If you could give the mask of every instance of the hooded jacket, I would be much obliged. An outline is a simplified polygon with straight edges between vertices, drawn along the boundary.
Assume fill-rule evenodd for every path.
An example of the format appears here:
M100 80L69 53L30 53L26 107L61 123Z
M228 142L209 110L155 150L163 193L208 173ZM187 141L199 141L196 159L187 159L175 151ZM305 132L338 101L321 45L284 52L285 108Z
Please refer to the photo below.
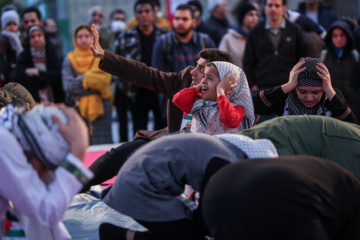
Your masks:
M333 23L329 29L328 33L325 39L326 50L322 51L320 56L327 67L329 71L331 77L332 87L340 89L344 96L351 109L358 115L358 109L359 98L358 94L359 90L359 84L358 84L360 76L358 64L359 60L358 52L354 48L354 40L349 25L344 21L338 20ZM335 54L335 47L332 42L332 34L335 28L340 28L347 36L347 42L344 48L341 57Z

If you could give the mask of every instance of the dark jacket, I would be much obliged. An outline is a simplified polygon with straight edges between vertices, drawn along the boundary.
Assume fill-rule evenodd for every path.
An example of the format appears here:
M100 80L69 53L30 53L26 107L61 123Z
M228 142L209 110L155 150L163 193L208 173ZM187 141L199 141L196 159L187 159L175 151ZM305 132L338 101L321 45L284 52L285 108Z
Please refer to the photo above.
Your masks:
M226 20L222 20L218 19L211 15L206 21L204 24L214 30L212 32L217 34L211 34L210 36L218 47L222 38L227 32L230 26L229 22L225 19Z
M260 92L253 96L254 110L255 114L264 115L276 114L281 117L284 113L285 104L288 94L283 93L281 86L277 86L277 87L266 89ZM336 94L331 101L327 100L325 102L325 106L328 110L332 112L332 117L348 122L357 123L357 119L354 113L349 108L343 95L339 89L335 89Z
M319 2L318 13L318 23L326 30L328 30L329 29L331 24L338 19L335 12L328 6L322 2ZM300 2L302 3L299 3L298 11L303 14L306 14L306 9L305 2Z
M206 34L193 31L192 39L187 43L183 43L178 40L174 31L170 31L159 38L156 42L154 46L152 57L152 66L162 71L171 72L179 72L188 66L196 66L198 57L197 56L199 51L204 48L216 48L215 44L211 38Z
M159 93L162 93L168 100L167 112L168 130L170 132L179 131L183 115L183 112L172 103L173 95L182 89L189 87L192 81L192 77L190 73L194 68L190 66L178 73L168 73L162 72L154 68L148 67L143 63L136 61L130 60L115 54L105 51L104 60L99 63L99 68L126 81Z
M46 50L47 72L39 71L39 76L35 77L29 77L25 72L26 68L34 68L34 64L32 58L30 47L29 39L27 39L27 43L25 49L19 56L17 60L15 77L14 82L17 82L24 86L32 95L37 103L40 99L38 93L39 89L44 89L46 86L46 84L50 84L52 88L54 94L55 102L64 102L64 93L62 88L61 79L61 64L58 57L55 49L45 35L46 43Z
M265 21L261 22L251 30L247 40L243 63L244 67L244 71L247 77L250 87L256 84L258 87L263 89L280 85L288 81L289 74L294 65L298 62L300 58L306 56L307 50L301 29L296 25L287 20L286 20L284 32L283 30L278 48L277 49L273 46L265 28Z
M332 86L339 89L343 93L345 98L351 109L355 112L357 116L360 116L359 99L359 83L360 79L359 60L359 56L357 52L354 48L354 41L352 33L347 23L343 21L339 20L333 23L329 29L327 35L325 39L326 50L322 51L320 56L323 60L329 71L331 78ZM347 43L344 49L341 57L335 54L335 50L332 41L332 34L335 28L340 28L347 36Z
M6 77L6 82L12 81L15 75L15 70L17 58L16 53L12 48L11 46L9 37L6 36L2 34L0 34L0 50L3 54L5 66L2 66L2 68L6 68L6 70L8 73L8 75Z

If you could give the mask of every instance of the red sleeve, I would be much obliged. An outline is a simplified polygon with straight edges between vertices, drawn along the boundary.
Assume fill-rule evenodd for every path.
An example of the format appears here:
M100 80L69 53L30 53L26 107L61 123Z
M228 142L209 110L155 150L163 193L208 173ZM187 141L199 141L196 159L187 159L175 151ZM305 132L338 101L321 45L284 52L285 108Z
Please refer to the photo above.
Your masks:
M222 95L217 98L218 105L221 116L220 122L226 125L227 127L232 128L237 128L240 124L244 117L245 116L243 107L239 106L233 106L230 102L225 95Z
M180 109L184 112L188 114L191 110L195 101L199 95L198 95L195 87L188 87L190 88L186 88L176 93L173 98L172 102Z

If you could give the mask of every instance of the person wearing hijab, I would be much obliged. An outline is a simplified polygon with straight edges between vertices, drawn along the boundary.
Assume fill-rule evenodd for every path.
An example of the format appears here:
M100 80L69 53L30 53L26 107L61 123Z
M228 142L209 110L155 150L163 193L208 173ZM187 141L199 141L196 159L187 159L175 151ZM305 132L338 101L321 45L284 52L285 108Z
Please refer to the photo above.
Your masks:
M60 75L61 69L60 63L58 59L56 51L51 46L43 28L38 25L31 26L28 31L27 38L28 43L23 51L19 56L17 60L16 72L14 81L24 86L32 95L36 102L40 102L42 100L53 102L61 102L63 91L56 87L61 81Z
M148 239L149 235L153 239L170 239L174 240L187 239L204 239L207 230L202 228L201 207L201 200L198 209L193 214L193 220L190 219L190 211L177 196L181 195L184 191L185 184L192 186L194 190L202 192L207 182L213 174L227 164L247 158L272 158L278 156L276 150L271 142L265 139L261 140L253 140L244 136L233 134L224 134L213 136L197 133L180 133L162 137L152 141L136 151L125 163L120 170L113 186L104 198L104 202L112 208L133 218L150 231L144 232L135 232L134 239ZM132 232L106 223L101 225L99 231L101 240L114 239L132 239L125 236Z
M253 126L255 119L253 105L250 92L245 74L240 68L233 64L226 62L219 62L215 61L207 64L205 68L205 74L203 79L199 85L184 89L174 95L173 102L183 111L187 114L191 113L193 117L191 128L191 132L199 132L214 135L225 133L235 133Z
M66 105L73 107L77 107L81 116L84 118L89 128L90 140L90 145L112 143L111 126L111 113L112 95L110 90L111 76L98 68L100 59L93 57L90 47L92 37L91 32L90 25L86 24L81 24L75 28L73 38L75 49L67 54L67 56L63 63L62 74L62 81L64 90L66 94Z
M349 122L356 123L357 119L355 115L347 104L345 99L340 90L332 88L332 82L328 68L319 59L313 58L306 58L299 61L291 70L288 83L276 87L263 90L253 96L255 114L263 115L264 114L277 114L278 116L295 115L321 115L335 118Z
M0 239L3 235L5 215L7 210L13 209L24 228L27 239L48 240L63 240L71 238L61 220L73 197L81 188L86 183L94 176L82 163L88 143L88 139L86 125L75 111L62 105L58 106L49 106L38 104L32 110L28 111L23 107L14 107L10 104L1 109L0 116L0 212Z
M319 54L321 59L328 68L329 72L332 77L332 85L340 90L343 94L346 101L355 114L358 119L360 116L360 109L359 105L360 101L359 93L360 87L359 83L360 77L359 58L359 54L355 49L354 38L349 24L343 20L337 20L331 25L325 38L325 42L326 48Z
M225 166L212 176L205 189L202 200L203 213L204 219L214 239L228 240L239 239L250 239L254 240L267 239L286 240L290 239L295 240L311 239L316 240L333 240L340 239L345 240L360 239L360 232L358 228L360 224L360 180L338 165L320 158L305 156L290 156L271 159L257 159L245 160Z
M7 77L6 82L9 82L14 79L15 75L16 62L18 57L23 50L22 42L23 40L20 33L19 28L20 22L20 18L16 10L10 10L6 11L2 13L1 18L1 24L2 28L0 36L0 50L4 53L6 62L6 66L5 66L8 70L9 75Z

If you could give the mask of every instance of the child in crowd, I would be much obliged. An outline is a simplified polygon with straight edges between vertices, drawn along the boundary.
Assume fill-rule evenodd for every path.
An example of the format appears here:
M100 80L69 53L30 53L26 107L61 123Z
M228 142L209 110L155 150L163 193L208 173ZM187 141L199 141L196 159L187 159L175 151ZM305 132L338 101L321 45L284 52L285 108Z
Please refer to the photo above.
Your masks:
M226 62L215 61L207 64L204 73L204 77L200 84L182 90L176 94L173 99L174 104L186 113L192 113L193 119L191 127L191 131L215 135L225 133L235 133L253 126L255 119L252 99L245 74L240 68L233 64Z
M17 82L24 86L31 94L37 103L38 101L43 100L54 102L56 99L60 100L60 92L52 87L55 84L62 80L60 78L61 69L55 49L50 45L45 33L45 30L40 25L35 25L29 28L27 36L27 43L24 51L20 54L17 62L15 80Z
M7 68L9 74L4 82L9 82L14 78L15 74L15 70L17 58L23 50L21 35L19 30L20 18L16 10L8 10L3 12L1 16L1 25L2 29L0 37L0 48L4 55L6 60L6 66L2 66Z
M75 49L68 53L63 63L62 74L62 82L64 90L66 94L66 99L65 103L69 106L78 108L80 114L85 120L89 128L90 140L90 145L112 143L111 126L111 109L112 95L110 90L111 76L98 68L100 59L93 57L90 48L92 37L90 25L86 24L80 24L74 29L73 41Z

